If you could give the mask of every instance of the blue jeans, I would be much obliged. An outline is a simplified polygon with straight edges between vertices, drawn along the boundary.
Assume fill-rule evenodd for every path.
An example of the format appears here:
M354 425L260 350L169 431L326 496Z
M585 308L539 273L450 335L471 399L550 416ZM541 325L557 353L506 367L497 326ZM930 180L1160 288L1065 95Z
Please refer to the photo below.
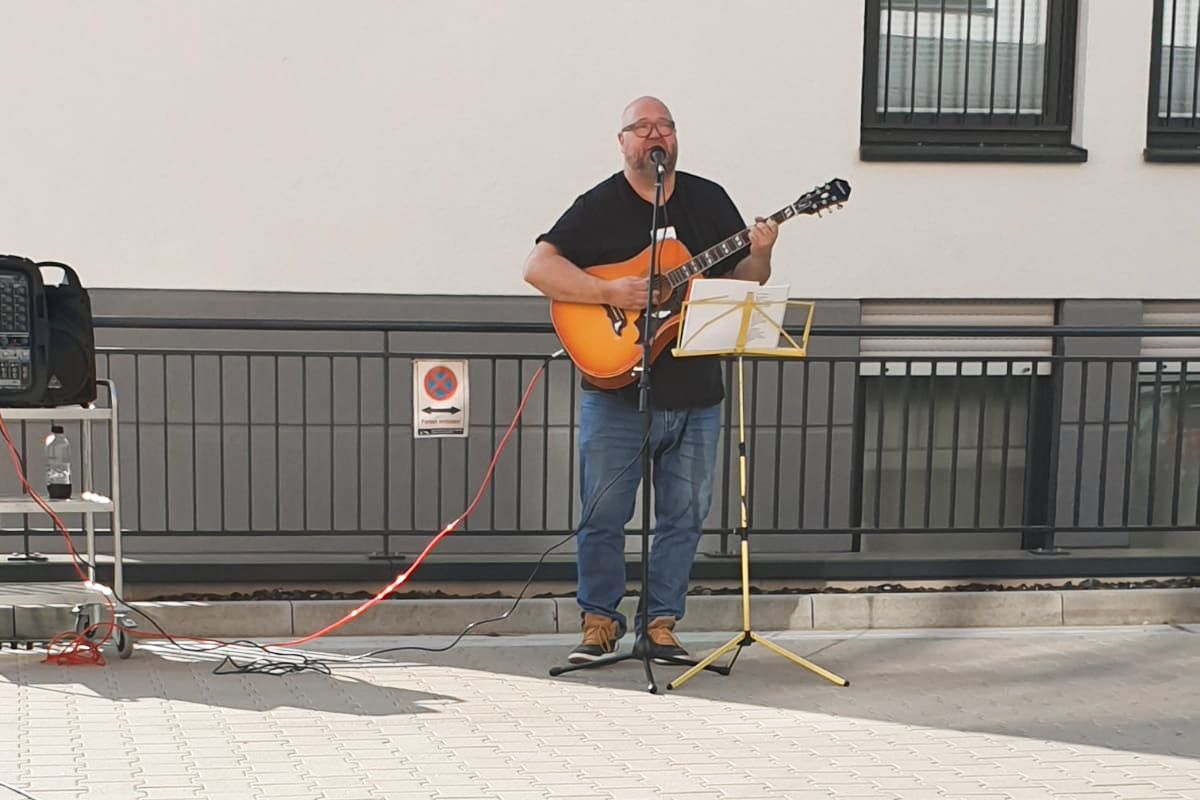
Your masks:
M577 601L582 610L617 620L620 636L626 632L626 618L616 610L626 589L625 526L632 518L642 474L641 465L642 417L636 406L606 393L586 390L582 395L579 448L582 514L577 547L578 586ZM648 445L652 461L654 536L649 558L648 617L683 617L689 579L703 521L709 511L720 421L720 404L706 408L677 410L652 410ZM640 615L635 616L635 630L640 629ZM587 513L602 490L594 509Z

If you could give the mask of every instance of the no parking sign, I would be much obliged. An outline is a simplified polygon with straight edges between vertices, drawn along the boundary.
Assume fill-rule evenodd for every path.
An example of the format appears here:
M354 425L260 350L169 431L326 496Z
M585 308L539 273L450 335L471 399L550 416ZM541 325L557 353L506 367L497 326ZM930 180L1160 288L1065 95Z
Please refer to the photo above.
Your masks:
M468 404L467 365L466 360L414 360L413 387L414 437L452 436L466 436L468 428L467 413Z

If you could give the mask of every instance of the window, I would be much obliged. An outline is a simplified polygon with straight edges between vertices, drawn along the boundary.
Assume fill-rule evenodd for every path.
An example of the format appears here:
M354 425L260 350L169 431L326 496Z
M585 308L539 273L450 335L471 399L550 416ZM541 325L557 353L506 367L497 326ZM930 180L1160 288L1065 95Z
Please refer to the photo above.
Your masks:
M864 397L861 516L862 528L946 530L1019 527L1024 515L1030 401L1037 376L1020 376L1012 363L989 362L989 374L969 376L960 368L949 374L932 374L927 364L912 363L907 370L889 370L888 376L864 379Z
M860 155L865 160L949 160L1086 161L1087 151L1071 144L1074 91L1077 0L868 0L865 36L861 142Z
M1034 417L1042 411L1049 387L1052 346L1050 337L927 337L862 336L860 340L861 432L861 525L863 529L954 530L989 528L1013 530L1020 527L1037 504L1025 496L1029 478L1038 476L1040 449ZM1055 325L1055 302L1034 300L944 301L865 301L860 305L863 326L945 325L990 327Z
M1150 161L1200 161L1200 120L1198 116L1198 88L1200 84L1200 60L1196 57L1200 44L1200 0L1155 0L1153 29L1146 159Z

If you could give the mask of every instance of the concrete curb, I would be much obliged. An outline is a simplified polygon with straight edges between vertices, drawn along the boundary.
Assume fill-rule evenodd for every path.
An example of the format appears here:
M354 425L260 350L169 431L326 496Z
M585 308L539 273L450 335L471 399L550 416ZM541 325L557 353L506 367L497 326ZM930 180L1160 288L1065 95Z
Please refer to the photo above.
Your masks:
M1200 588L1166 589L962 592L926 592L751 595L751 626L755 631L897 628L1062 626L1200 623ZM360 601L301 600L297 601L179 601L133 602L133 608L145 610L167 631L178 635L248 638L302 636L315 633L360 606ZM480 620L502 617L513 607L510 598L468 599L409 599L384 601L330 634L335 635L454 635ZM474 634L529 634L572 633L579 630L579 612L573 598L530 598L522 601L511 615L499 621L477 626ZM69 606L17 606L0 606L0 639L41 639L74 628ZM742 615L741 595L696 595L688 598L688 613L679 630L693 632L733 632L741 629ZM632 621L636 598L626 597L619 609ZM141 630L154 630L148 621L134 614Z
M754 595L750 599L751 623L755 630L834 630L888 628L995 627L1200 623L1200 589L1132 589L1008 592L947 592ZM289 601L132 604L144 608L170 630L186 630L203 635L301 636L319 630L360 605L357 601L315 601ZM512 606L512 599L386 600L336 631L345 635L454 635L473 622L505 614ZM579 631L579 611L573 598L535 598L523 600L509 618L477 627L476 632L494 634L562 633ZM736 631L742 627L741 595L689 596L687 617L679 628L689 631ZM636 610L636 598L626 597L619 609L631 620Z
M1063 625L1076 625L1162 624L1166 623L1185 624L1195 623L1200 617L1200 589L1161 589L1138 591L1110 590L1091 590L1084 592L1062 592L1063 612Z
M1051 626L1063 624L1062 592L980 592L813 595L814 625L817 629L925 628L948 627L998 627Z
M386 600L336 630L341 635L395 635L456 634L472 623L502 617L511 610L511 615L501 620L479 626L480 632L492 634L517 634L557 632L557 608L553 599L535 598L524 600L513 609L514 599L469 599ZM307 635L335 622L361 605L362 601L306 601L292 601L293 635Z

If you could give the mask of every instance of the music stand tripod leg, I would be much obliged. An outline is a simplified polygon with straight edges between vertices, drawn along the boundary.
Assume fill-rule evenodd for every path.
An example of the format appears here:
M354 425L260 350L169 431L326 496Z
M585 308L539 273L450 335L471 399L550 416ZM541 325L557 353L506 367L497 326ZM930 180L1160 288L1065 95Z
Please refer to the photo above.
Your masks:
M668 689L676 688L704 669L709 667L720 657L733 648L743 646L747 643L744 633L738 633L726 643L666 685ZM726 672L732 664L732 660L725 668Z
M738 353L737 367L738 371L738 388L739 474L741 524L740 532L743 629L729 641L694 667L667 684L667 689L676 689L721 655L736 647L740 648L725 668L729 671L741 648L755 642L807 669L839 686L848 686L849 682L837 675L818 666L753 632L750 623L749 560L747 485L747 466L744 423L744 375L742 354Z
M750 638L782 656L839 686L849 686L849 681L791 652L779 645L751 631Z

